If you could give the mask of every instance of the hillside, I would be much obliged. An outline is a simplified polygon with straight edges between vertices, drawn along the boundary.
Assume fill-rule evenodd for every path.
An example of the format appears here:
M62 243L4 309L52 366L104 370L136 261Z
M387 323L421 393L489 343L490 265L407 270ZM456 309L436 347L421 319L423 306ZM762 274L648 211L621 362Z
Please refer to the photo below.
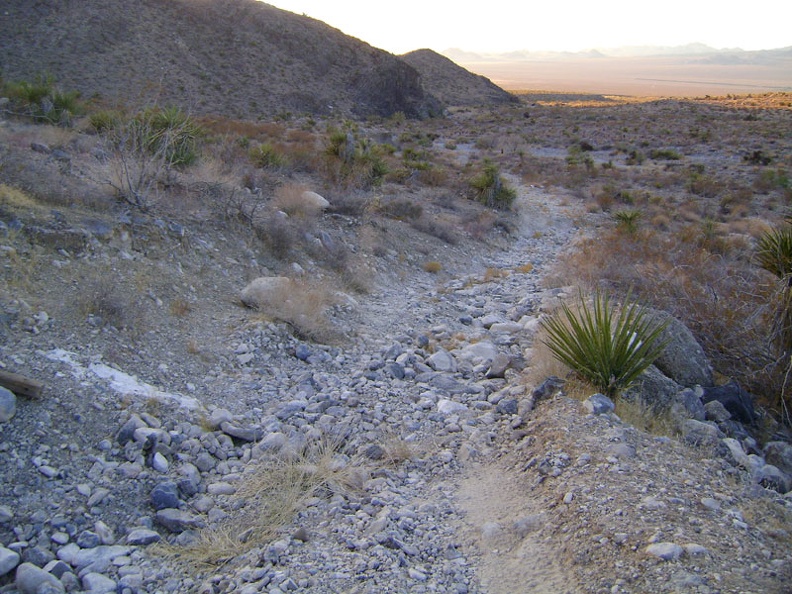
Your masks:
M197 114L220 113L230 117L270 117L288 112L297 113L386 116L400 111L411 117L424 117L441 113L442 105L422 88L417 71L393 55L350 37L319 21L287 12L254 0L138 0L120 5L112 0L71 1L56 3L13 0L3 3L4 14L0 20L0 72L9 80L29 80L38 74L51 74L63 88L80 90L86 98L95 96L106 102L149 104L154 102L177 104Z
M505 91L483 76L469 72L449 59L429 49L423 49L404 54L401 58L416 69L420 73L426 88L446 105L453 106L495 104L515 103L519 101L517 97Z

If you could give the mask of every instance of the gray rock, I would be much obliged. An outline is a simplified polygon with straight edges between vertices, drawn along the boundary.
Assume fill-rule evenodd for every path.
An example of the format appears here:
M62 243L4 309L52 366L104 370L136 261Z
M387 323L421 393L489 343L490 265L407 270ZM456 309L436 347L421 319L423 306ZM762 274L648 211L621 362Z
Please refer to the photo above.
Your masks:
M157 523L161 525L171 532L178 533L196 528L200 528L204 526L204 522L198 517L186 512L176 509L169 508L160 510L156 513L155 519Z
M668 542L663 542L648 545L645 550L647 554L654 556L666 561L675 561L681 556L684 551L682 547L676 544Z
M226 409L220 408L215 408L211 413L209 419L209 424L214 430L220 427L222 423L229 422L233 420L233 416L231 412Z
M713 400L704 404L705 412L705 420L712 421L719 423L727 421L731 419L731 413L724 407L722 403L716 400Z
M689 388L685 388L676 394L673 399L674 403L672 406L672 414L682 415L686 415L686 418L690 418L699 421L705 421L706 413L699 391Z
M9 506L5 505L0 505L0 524L6 523L13 519L14 515L13 510Z
M595 415L607 414L614 411L615 406L612 400L603 394L597 393L591 396L584 401L583 404L588 413Z
M457 370L457 363L455 359L451 354L444 350L440 349L431 355L426 361L429 366L436 371L442 372L455 373Z
M30 563L23 563L17 567L15 584L20 594L40 594L44 591L49 591L57 593L65 593L65 588L57 577Z
M39 567L44 567L46 564L55 559L55 554L48 549L41 546L35 546L24 550L22 554L24 562L31 563Z
M766 462L775 466L788 475L792 475L792 445L788 443L779 441L773 441L766 444L763 451Z
M627 400L636 400L643 403L654 411L669 411L676 401L676 396L682 389L680 385L665 375L656 367L656 366L652 365L621 395Z
M446 399L440 399L437 404L438 411L443 414L447 415L465 412L469 410L467 406L461 403L456 402Z
M135 546L144 546L158 542L161 540L161 536L156 531L144 528L138 528L129 532L126 538L127 544Z
M712 367L702 348L688 328L682 323L666 312L646 309L653 322L668 324L659 339L669 341L661 356L653 363L664 375L683 387L712 386L713 382Z
M220 427L225 434L243 441L252 442L261 439L264 431L258 427L243 427L226 421L226 422L221 423Z
M719 444L719 440L725 435L715 426L706 422L697 421L692 419L687 419L682 425L682 436L685 443L699 447L715 447Z
M771 489L782 494L786 494L792 490L792 478L784 473L776 467L770 464L766 464L756 473L755 478L759 484L766 488Z
M133 440L136 429L147 427L146 423L137 415L133 415L119 430L116 436L116 441L123 446L128 442Z
M0 387L0 423L5 423L11 420L14 416L16 412L16 397L14 393L4 387Z
M76 540L77 545L84 549L87 548L95 548L101 544L101 539L97 533L91 531L83 530L78 536Z
M115 581L99 573L92 572L85 575L82 579L82 584L87 593L88 594L108 594L115 593L117 589L117 585Z
M502 398L498 403L496 407L497 411L502 414L509 415L516 415L518 412L518 400L514 398Z
M16 568L20 561L20 555L16 552L1 546L0 547L0 577L7 574L15 568Z
M128 555L130 551L129 547L120 545L101 546L90 549L81 549L75 552L70 563L79 569L88 568L92 571L96 571L103 572L109 567L113 560L119 557Z
M160 483L153 488L150 497L150 502L156 511L169 508L179 508L178 484L170 481Z
M720 402L732 416L736 420L746 425L750 425L755 423L757 416L754 407L752 397L740 385L733 381L728 384L715 387L705 387L703 396L702 398L705 404L711 401L716 400Z

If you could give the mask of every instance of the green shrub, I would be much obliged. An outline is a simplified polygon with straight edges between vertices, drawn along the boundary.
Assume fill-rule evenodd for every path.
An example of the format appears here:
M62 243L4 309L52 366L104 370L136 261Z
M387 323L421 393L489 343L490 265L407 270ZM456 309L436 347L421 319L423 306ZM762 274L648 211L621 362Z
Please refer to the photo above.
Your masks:
M286 157L270 143L263 143L250 149L248 155L254 165L259 168L265 168L276 169L284 166L287 161Z
M544 343L557 359L585 378L608 396L615 396L628 387L644 372L663 351L667 343L660 340L660 336L667 325L654 322L640 306L628 295L621 307L614 305L607 294L596 292L589 306L581 293L577 310L573 310L566 304L562 304L561 313L542 320L542 327L548 333Z
M655 149L650 152L650 158L656 160L680 160L681 156L677 150L671 149Z
M135 117L134 122L139 128L144 137L144 142L150 153L155 154L163 152L170 166L185 166L194 163L198 157L197 146L199 138L203 135L203 130L190 116L177 107L169 107L162 109L157 108L145 110Z
M73 116L78 115L84 111L79 92L75 91L65 92L56 87L53 79L48 76L42 76L35 82L22 81L14 83L10 82L3 85L4 91L12 101L13 109L19 110L20 114L41 122L51 124L70 125Z
M106 126L103 131L111 155L108 179L103 180L116 190L121 198L139 208L146 209L161 180L162 176L175 167L190 165L198 159L198 141L204 130L189 116L177 108L162 109L147 109L129 118L121 117L116 120L107 116L100 116L93 125Z
M500 174L500 171L497 165L485 159L483 172L471 180L470 184L475 192L475 199L487 206L505 210L509 208L516 198L517 194L515 190L505 183Z
M111 110L101 110L90 114L88 119L91 127L96 133L105 133L115 129L122 124L123 119L123 115L119 112Z
M613 214L613 217L616 221L619 229L628 233L636 233L638 226L638 222L642 216L641 211L633 209L619 210Z

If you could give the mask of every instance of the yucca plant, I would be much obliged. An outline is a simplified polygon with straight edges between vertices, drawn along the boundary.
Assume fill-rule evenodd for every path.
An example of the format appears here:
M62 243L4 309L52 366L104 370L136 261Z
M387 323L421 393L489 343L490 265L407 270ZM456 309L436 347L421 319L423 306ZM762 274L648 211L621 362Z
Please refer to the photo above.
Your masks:
M757 259L760 266L775 275L781 280L792 273L792 225L787 224L783 227L777 228L766 232L759 238L757 248Z
M668 323L658 323L628 295L621 306L616 305L606 293L596 291L589 305L581 291L578 307L574 310L564 303L560 312L543 320L542 325L548 337L543 341L557 359L589 381L606 395L613 397L628 387L661 355L668 343L660 338Z
M614 213L613 218L616 220L618 228L629 234L635 233L638 228L638 223L642 216L641 211L633 209L626 209L624 210L620 210Z

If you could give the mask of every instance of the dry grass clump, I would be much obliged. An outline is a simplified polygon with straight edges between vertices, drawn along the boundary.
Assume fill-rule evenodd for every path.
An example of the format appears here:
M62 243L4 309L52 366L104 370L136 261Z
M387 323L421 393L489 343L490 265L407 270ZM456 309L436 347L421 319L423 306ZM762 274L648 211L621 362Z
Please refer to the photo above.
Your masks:
M249 467L237 492L231 517L221 524L202 530L194 544L185 548L162 547L166 554L174 556L184 562L196 565L216 565L277 538L294 519L297 513L308 505L314 497L330 498L335 495L345 495L359 491L370 474L362 460L340 453L340 445L328 440L323 440L314 444L310 444L299 451L263 458Z
M423 266L423 270L430 273L435 274L439 273L443 268L441 263L437 261L426 261Z
M328 342L337 339L338 333L329 317L329 310L337 301L337 297L327 284L320 282L310 282L302 280L291 279L271 291L266 302L257 302L257 307L261 315L266 319L284 322L290 326L298 336L318 342Z

